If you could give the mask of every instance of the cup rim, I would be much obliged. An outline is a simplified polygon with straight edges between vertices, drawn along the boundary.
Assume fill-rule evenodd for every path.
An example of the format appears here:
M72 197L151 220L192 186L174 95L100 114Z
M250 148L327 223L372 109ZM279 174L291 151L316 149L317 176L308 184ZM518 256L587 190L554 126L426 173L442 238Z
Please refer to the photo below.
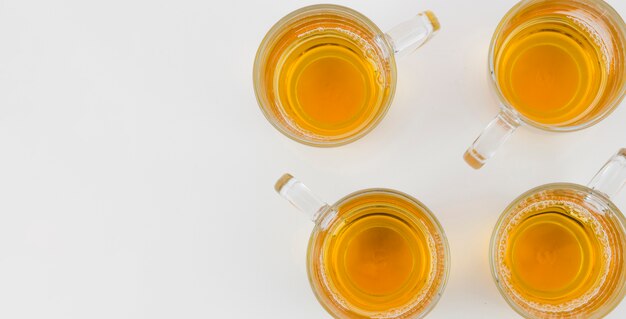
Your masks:
M492 278L501 296L513 310L523 317L531 319L541 319L543 318L534 316L523 309L509 297L502 286L500 281L494 256L498 250L498 245L497 238L501 231L505 218L511 214L511 210L519 204L523 200L533 195L543 191L558 190L572 190L585 193L589 196L593 196L595 200L599 200L603 204L610 208L611 212L615 215L622 229L626 231L626 219L623 214L611 200L604 194L591 188L578 184L561 182L559 183L550 183L535 187L523 193L514 199L501 213L493 229L489 246L489 261ZM618 306L626 294L626 285L623 285L612 298L607 300L602 306L608 306L600 311L593 313L597 315L588 318L601 318L605 316Z
M531 120L512 107L503 95L499 87L495 74L494 56L495 45L501 34L500 34L504 25L519 9L536 0L521 0L514 5L501 19L494 32L491 39L487 64L488 76L491 90L496 96L500 108L513 115L523 123L535 128L546 131L555 132L572 132L582 130L590 127L598 123L608 117L621 103L626 95L626 81L623 83L618 95L602 113L588 121L574 126L563 126L547 125ZM604 10L611 23L618 31L621 37L622 41L626 45L626 23L618 12L609 4L602 0L574 0L581 3L587 3L600 8ZM624 49L624 61L626 64L626 47Z
M443 251L443 261L444 265L441 282L429 304L425 307L423 311L417 314L413 318L415 319L424 317L433 310L440 300L447 285L451 268L449 243L445 232L441 224L431 210L425 205L414 197L403 192L387 188L368 188L351 193L338 200L332 207L338 207L350 200L358 196L373 194L382 194L396 196L416 206L428 216L441 239ZM328 313L335 318L339 318L334 311L324 301L319 292L315 290L314 285L311 268L311 257L312 251L311 247L315 236L320 230L317 223L310 237L307 252L307 273L311 289L319 302ZM321 216L319 220L323 220L325 216ZM332 216L333 220L338 216Z
M351 8L344 6L333 4L316 4L314 5L304 6L289 13L277 21L267 32L263 38L256 52L253 67L253 86L258 106L269 123L282 134L296 142L310 146L327 148L340 146L348 144L360 139L373 130L382 120L386 115L393 101L396 89L397 75L395 58L391 45L381 29L366 16ZM340 14L349 16L371 30L373 34L380 35L381 41L377 41L377 46L384 46L384 51L389 52L388 59L389 60L390 74L389 96L386 104L382 106L377 116L370 121L365 127L356 134L345 138L329 140L315 140L294 134L289 130L284 128L273 116L266 108L261 97L264 93L259 88L261 81L261 70L263 66L263 55L267 49L269 49L268 45L271 41L282 29L285 25L299 16L322 10L326 10L333 11Z

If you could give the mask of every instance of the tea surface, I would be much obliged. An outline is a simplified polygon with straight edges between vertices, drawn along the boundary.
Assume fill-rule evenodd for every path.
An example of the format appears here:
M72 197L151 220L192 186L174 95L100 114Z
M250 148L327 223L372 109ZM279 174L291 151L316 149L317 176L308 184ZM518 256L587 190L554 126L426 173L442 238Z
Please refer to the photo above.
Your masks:
M301 37L286 49L276 68L275 81L277 90L276 94L282 108L293 126L310 134L329 137L348 136L360 131L371 122L382 109L384 100L389 91L383 86L380 71L382 63L373 53L368 56L366 52L373 52L357 35L345 30L341 31L331 28L324 30L315 30Z
M436 292L443 279L445 254L441 237L435 234L435 227L426 212L399 197L386 194L368 194L349 200L337 209L341 221L330 226L321 239L320 258L324 275L321 279L329 298L337 301L343 307L367 317L383 313L394 313L398 315L408 311L416 312L429 305L430 301L437 298Z
M565 300L569 300L578 298L589 292L590 288L597 284L602 276L602 270L606 268L603 263L604 248L592 226L582 218L580 214L558 206L554 206L531 213L526 217L509 232L509 242L507 246L506 259L507 265L511 271L511 283L530 300L534 300L544 303L561 303Z
M532 120L541 124L566 125L573 123L584 117L592 117L603 108L598 107L599 91L608 82L601 50L591 34L565 16L545 14L525 21L517 26L512 26L510 32L499 48L495 64L495 74L504 98L523 115Z
M498 284L508 300L523 309L540 317L550 313L561 318L586 318L603 306L612 295L622 288L620 283L623 279L623 265L624 239L620 233L621 225L617 218L611 211L581 201L582 196L569 190L559 190L536 194L519 204L502 221L493 245L495 255L493 260Z

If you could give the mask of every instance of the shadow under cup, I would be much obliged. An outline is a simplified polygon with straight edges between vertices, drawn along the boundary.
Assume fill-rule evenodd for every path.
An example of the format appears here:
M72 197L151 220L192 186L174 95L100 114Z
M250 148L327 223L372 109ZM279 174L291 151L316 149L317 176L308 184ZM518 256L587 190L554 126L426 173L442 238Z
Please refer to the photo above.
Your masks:
M349 8L333 5L313 5L290 13L274 25L263 40L257 52L253 74L256 97L263 113L273 126L289 138L304 144L321 147L338 146L357 140L375 127L384 116L391 102L395 88L396 72L393 50L378 27L363 15ZM325 57L315 56L316 52L326 50ZM318 83L324 83L333 90L320 88ZM327 59L328 55L336 57L332 60ZM316 70L325 70L315 74Z

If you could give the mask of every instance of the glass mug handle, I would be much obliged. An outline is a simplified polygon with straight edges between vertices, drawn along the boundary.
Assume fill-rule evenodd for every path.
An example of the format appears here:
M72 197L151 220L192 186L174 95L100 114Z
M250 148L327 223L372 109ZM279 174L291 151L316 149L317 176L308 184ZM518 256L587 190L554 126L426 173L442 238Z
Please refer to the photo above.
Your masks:
M409 20L403 22L393 28L384 35L394 51L395 56L403 56L414 51L425 43L435 35L440 28L440 23L432 11L426 11L416 15L416 16Z
M588 185L588 187L606 195L609 198L614 197L623 187L626 183L626 148L622 148L608 161L592 179Z
M474 169L479 169L494 155L501 145L508 140L508 139L521 124L515 115L508 113L510 111L502 110L486 127L479 136L467 150L462 158Z
M288 200L291 204L304 213L316 224L320 224L322 228L326 227L328 223L332 218L323 218L321 217L334 216L336 213L333 207L321 200L304 184L289 174L285 174L275 183L275 190L284 198ZM335 214L328 214L331 212Z

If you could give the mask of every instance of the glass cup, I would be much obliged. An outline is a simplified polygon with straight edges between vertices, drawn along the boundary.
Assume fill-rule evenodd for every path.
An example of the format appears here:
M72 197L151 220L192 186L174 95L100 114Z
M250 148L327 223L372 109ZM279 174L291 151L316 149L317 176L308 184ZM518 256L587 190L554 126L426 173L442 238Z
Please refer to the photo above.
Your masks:
M335 318L345 319L368 318L422 318L435 306L444 290L448 276L450 263L448 243L442 227L432 213L420 202L408 195L390 189L369 189L356 192L341 199L332 206L320 200L304 185L286 173L277 182L275 187L278 193L311 218L316 223L308 245L307 267L310 284L319 302Z
M394 95L396 84L396 57L414 51L432 37L439 28L439 23L432 12L426 11L384 33L365 16L349 8L325 4L305 7L288 14L271 28L261 43L255 59L253 75L254 87L258 103L264 115L274 127L291 139L304 144L321 147L339 146L359 139L375 127L385 115Z
M623 99L626 88L625 84L626 70L626 25L617 12L602 0L525 0L520 2L505 15L493 35L488 61L488 66L492 87L500 103L501 111L491 122L464 155L465 161L474 168L481 168L520 125L525 124L550 132L566 132L580 130L594 125L609 115Z
M620 211L610 200L626 183L626 149L622 149L602 168L587 186L567 183L547 184L528 191L513 201L504 211L498 221L491 239L490 258L492 274L499 291L513 309L526 318L579 318L592 319L604 317L620 303L626 291L626 221Z

